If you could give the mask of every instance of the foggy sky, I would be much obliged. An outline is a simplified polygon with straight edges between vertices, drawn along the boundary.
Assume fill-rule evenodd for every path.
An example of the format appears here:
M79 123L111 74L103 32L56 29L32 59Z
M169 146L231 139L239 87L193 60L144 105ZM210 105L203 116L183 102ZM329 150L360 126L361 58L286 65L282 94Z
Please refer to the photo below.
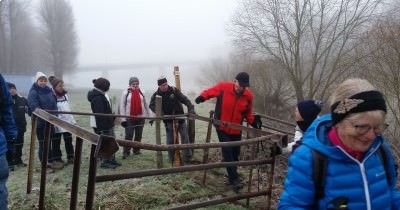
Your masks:
M76 21L76 25L80 46L79 64L83 66L91 65L159 62L188 60L193 61L206 60L212 56L225 55L229 50L229 38L226 31L226 27L230 20L236 5L236 0L112 0L71 0Z
M141 81L141 88L145 90L153 90L157 88L156 81L159 76L165 75L170 84L174 85L173 66L178 65L181 71L181 85L184 92L200 89L196 78L200 76L200 70L201 64L214 57L224 57L229 53L231 44L227 31L227 27L236 8L237 0L107 0L71 0L75 18L76 28L79 39L80 52L78 60L80 67L109 65L155 63L169 63L170 65L161 67L155 66L144 68L120 69L114 69L112 73L109 72L105 75L100 72L79 72L79 67L75 74L66 76L67 85L71 87L92 87L91 79L103 76L110 80L112 90L126 88L129 76L137 76Z

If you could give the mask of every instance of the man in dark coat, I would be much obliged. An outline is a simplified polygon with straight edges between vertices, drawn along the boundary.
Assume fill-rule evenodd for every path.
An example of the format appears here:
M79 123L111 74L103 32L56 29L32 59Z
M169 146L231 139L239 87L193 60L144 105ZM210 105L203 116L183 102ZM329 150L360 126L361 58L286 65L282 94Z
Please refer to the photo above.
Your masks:
M182 103L186 106L189 112L194 113L194 105L190 101L180 90L175 87L169 86L166 77L160 77L157 82L159 87L156 92L152 95L149 107L155 113L155 99L157 95L162 97L162 109L163 115L175 115L184 114ZM183 144L189 143L189 139L188 135L187 124L183 118L178 121L178 130L180 134ZM174 144L173 135L173 119L163 120L165 126L167 139L167 144ZM184 151L184 155L183 159L185 162L189 161L192 157L192 150L188 149ZM170 150L168 152L169 160L172 162L174 159L174 151Z

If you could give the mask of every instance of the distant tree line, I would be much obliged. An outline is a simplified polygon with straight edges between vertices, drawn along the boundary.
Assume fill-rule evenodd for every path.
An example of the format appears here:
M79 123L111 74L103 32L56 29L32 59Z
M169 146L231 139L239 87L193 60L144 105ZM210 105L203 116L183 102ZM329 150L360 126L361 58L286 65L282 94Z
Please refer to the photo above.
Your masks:
M62 78L64 72L73 71L77 64L78 47L74 16L70 3L66 0L41 0L38 9L34 10L31 1L21 0L2 0L0 3L0 72L4 73L21 74L32 74L38 70L53 73L57 76Z

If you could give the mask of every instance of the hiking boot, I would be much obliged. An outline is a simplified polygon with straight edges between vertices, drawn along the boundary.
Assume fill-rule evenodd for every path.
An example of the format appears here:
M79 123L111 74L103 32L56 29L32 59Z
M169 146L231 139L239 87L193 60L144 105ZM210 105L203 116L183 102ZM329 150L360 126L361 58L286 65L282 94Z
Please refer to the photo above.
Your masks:
M134 155L138 155L142 154L140 150L136 151L133 152Z
M123 165L121 164L114 159L113 159L108 162L111 164L117 166L117 167Z
M68 158L67 163L68 164L73 164L74 162L74 158Z
M130 154L124 153L123 154L122 159L126 159L129 155Z
M118 166L112 164L108 162L102 162L100 166L101 168L110 169L114 169Z
M51 165L51 168L54 169L59 170L63 168L65 164L65 162L61 160L55 160L57 161L53 161Z
M9 171L14 171L15 169L14 165L9 165L8 169L9 167Z
M22 162L21 163L17 163L17 166L20 167L26 167L28 165L26 163Z
M240 193L238 192L243 188L243 184L239 181L241 180L237 180L235 181L231 184L234 192L236 193Z

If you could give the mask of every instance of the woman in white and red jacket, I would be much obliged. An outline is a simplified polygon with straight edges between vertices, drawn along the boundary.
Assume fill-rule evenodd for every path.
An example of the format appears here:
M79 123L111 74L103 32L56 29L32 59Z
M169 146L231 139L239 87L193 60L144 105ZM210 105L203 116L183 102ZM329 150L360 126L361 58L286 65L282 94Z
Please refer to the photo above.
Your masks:
M138 118L135 118L135 116L140 117L145 117L152 116L152 112L149 108L144 95L139 86L139 79L136 77L131 77L129 80L129 87L122 92L120 103L120 108L119 110L121 115L126 115L133 116L130 118L122 118L121 124L125 129L125 139L127 140L140 142L142 138L143 127L146 120ZM125 159L129 156L131 148L129 147L123 147L123 159ZM133 154L137 155L141 153L139 148L133 148Z
M194 101L198 104L216 96L217 100L215 108L214 118L223 121L238 124L242 124L244 118L246 118L247 122L256 128L261 128L261 121L259 117L254 116L252 111L253 99L253 93L246 87L249 87L249 75L245 72L240 72L235 78L234 82L221 82L210 88L202 92ZM218 136L220 142L239 141L241 140L241 130L220 125L216 128ZM229 182L235 191L240 190L243 186L241 183L236 166L227 167L227 171L229 178ZM222 148L223 157L226 162L239 161L240 146L228 147Z

